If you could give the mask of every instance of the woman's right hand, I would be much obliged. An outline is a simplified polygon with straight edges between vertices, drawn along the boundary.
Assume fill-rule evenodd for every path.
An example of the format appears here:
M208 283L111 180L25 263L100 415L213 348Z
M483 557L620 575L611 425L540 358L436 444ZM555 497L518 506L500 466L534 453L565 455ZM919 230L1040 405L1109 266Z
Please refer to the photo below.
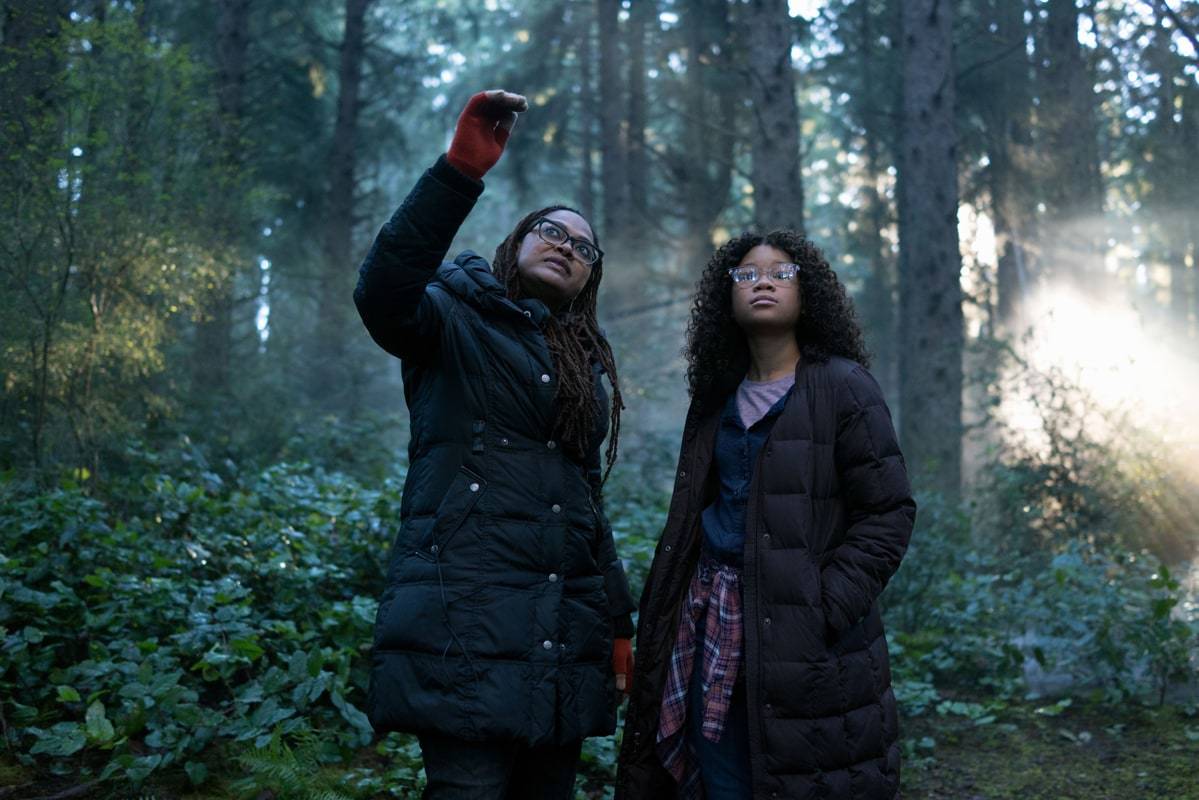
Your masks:
M525 96L500 90L489 90L472 96L458 118L453 139L446 158L455 168L478 181L500 158L518 114L527 110L528 104Z

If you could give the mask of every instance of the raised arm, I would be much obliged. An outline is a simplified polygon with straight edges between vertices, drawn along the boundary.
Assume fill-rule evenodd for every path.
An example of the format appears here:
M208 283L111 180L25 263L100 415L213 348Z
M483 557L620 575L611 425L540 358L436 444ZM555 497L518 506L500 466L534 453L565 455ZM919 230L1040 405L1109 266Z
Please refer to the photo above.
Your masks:
M430 355L436 348L437 310L426 294L425 287L441 264L453 239L483 189L482 176L499 160L518 113L528 108L524 97L494 89L474 95L460 114L449 151L426 171L388 222L383 225L360 268L353 301L370 335L381 347L400 358Z

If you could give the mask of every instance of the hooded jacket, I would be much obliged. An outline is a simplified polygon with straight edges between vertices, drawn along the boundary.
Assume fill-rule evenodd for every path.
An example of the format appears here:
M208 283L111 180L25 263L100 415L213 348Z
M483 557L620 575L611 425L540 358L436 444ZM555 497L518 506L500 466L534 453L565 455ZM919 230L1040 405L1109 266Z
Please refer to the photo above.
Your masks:
M599 419L593 446L584 463L571 459L553 438L556 373L542 330L550 311L537 299L510 301L484 258L468 250L443 264L452 240L483 188L456 170L442 157L420 180L377 237L361 267L354 300L368 332L382 348L401 359L405 397L411 416L411 434L400 518L375 623L367 714L376 731L436 732L470 741L516 741L529 746L569 742L614 731L616 692L610 663L615 618L626 617L634 606L600 501L600 448L607 422Z

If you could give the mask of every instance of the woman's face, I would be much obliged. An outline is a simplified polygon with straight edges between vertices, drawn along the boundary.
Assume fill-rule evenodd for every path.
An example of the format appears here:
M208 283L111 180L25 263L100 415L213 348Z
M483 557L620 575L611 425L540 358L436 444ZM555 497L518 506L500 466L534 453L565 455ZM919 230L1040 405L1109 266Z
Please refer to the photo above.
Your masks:
M737 266L743 267L754 266L758 276L756 281L733 282L730 276L733 318L748 335L764 334L786 330L794 330L799 320L801 305L798 274L790 281L775 281L770 277L777 263L794 263L794 259L787 253L772 246L763 244L754 247L746 253Z
M594 234L588 222L574 211L559 209L546 214L544 218L565 232L571 239L558 244L552 244L542 238L536 227L523 237L517 259L517 269L523 290L529 295L543 301L553 311L567 304L584 289L593 269L575 252L572 239L594 243Z

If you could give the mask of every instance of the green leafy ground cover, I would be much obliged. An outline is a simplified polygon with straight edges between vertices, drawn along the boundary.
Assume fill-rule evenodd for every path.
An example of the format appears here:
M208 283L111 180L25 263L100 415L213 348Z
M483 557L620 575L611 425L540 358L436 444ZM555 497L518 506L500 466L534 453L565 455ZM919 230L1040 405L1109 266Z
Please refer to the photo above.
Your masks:
M0 797L305 798L416 797L421 781L418 752L411 738L393 735L376 742L362 712L371 629L384 560L398 519L401 477L367 482L302 462L240 472L230 463L210 468L199 456L163 461L143 454L141 463L97 497L67 480L51 490L35 490L8 479L0 487ZM922 497L922 522L904 566L883 597L903 722L906 798L1199 797L1199 718L1196 714L1197 609L1178 576L1145 552L1104 550L1080 537L1027 556L972 545L965 516ZM608 505L635 587L643 580L667 499L643 480L612 485ZM589 740L579 782L580 797L608 797L614 771L615 739ZM1028 670L1070 679L1055 696L1029 696Z
M1060 709L1028 703L1007 709L996 723L979 725L972 719L950 713L904 719L903 797L909 800L1121 800L1148 798L1188 800L1199 796L1199 717L1176 708L1112 707L1077 704ZM192 787L185 772L167 770L138 791L115 784L95 788L94 798L155 798L159 800L234 800L245 797L312 798L319 797L376 800L419 797L421 781L417 748L410 738L394 736L374 747L361 749L351 765L322 766L316 753L301 745L283 753L278 747L212 764L204 787ZM611 797L613 738L591 741L576 795L580 800ZM50 796L75 784L68 780L42 777L7 758L0 767L0 798Z

